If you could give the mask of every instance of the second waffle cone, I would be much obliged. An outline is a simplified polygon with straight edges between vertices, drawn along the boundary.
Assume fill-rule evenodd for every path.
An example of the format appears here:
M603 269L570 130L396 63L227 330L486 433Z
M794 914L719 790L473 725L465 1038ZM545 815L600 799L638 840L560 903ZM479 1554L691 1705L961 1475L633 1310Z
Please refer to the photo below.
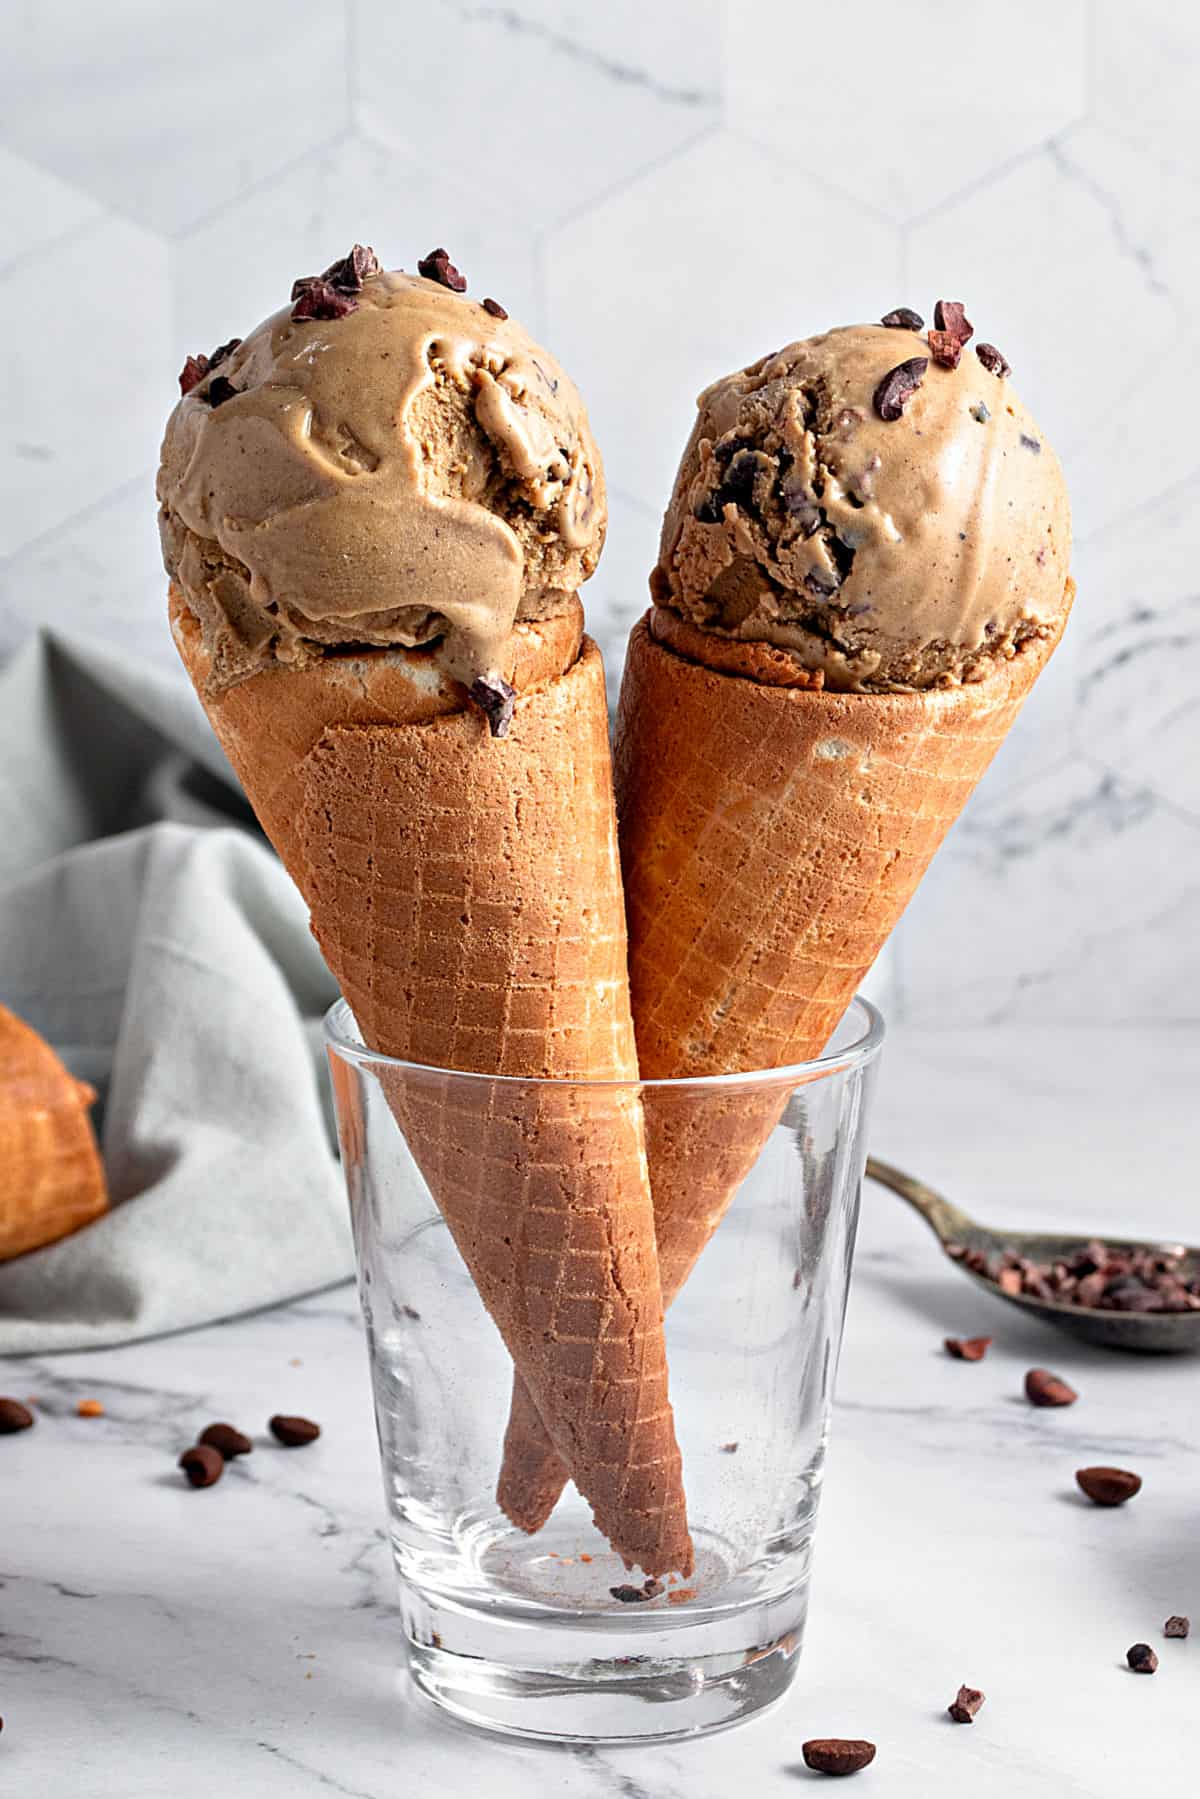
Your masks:
M635 626L629 645L617 723L615 771L629 936L630 978L641 1078L674 1080L786 1066L819 1055L1003 739L1062 633L1069 603L1056 629L972 685L882 694L840 694L796 685L792 661L764 646L710 636L657 607ZM787 1092L707 1094L699 1104L685 1090L645 1089L644 1111L664 1303L671 1305L779 1118ZM552 1510L567 1474L526 1395L516 1396L500 1484L506 1509L529 1530L540 1528Z

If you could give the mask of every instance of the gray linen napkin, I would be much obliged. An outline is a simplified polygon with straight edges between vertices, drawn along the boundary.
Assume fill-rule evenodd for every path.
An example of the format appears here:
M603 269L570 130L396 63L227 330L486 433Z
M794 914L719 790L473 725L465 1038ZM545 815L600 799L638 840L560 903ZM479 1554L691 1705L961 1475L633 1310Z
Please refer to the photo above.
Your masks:
M311 937L300 897L262 837L182 672L177 679L84 639L42 632L0 670L0 999L52 1042L72 1070L99 1089L101 1140L113 1201L109 1215L60 1243L0 1265L0 1354L96 1346L170 1331L287 1299L346 1277L352 1270L351 1245L331 1132L318 1022L336 990Z

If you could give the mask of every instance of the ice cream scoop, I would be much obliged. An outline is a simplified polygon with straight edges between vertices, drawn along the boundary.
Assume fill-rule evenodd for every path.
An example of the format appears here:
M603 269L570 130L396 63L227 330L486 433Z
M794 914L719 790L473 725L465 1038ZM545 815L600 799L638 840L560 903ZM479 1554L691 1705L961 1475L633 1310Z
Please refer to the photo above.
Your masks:
M423 262L430 275L380 271L373 254L358 247L323 275L297 281L291 304L210 358L190 358L180 382L185 389L167 425L157 485L165 560L204 631L215 692L277 663L300 668L347 647L437 645L440 670L469 687L478 680L496 690L515 621L542 619L566 610L598 560L607 521L602 467L578 392L561 368L496 302L471 300L443 251Z
M664 522L652 595L686 622L713 635L774 646L797 680L848 691L885 691L978 681L1031 640L1056 635L1063 620L1070 549L1069 504L1058 458L1013 391L1006 360L990 345L971 346L969 325L954 302L939 302L936 327L922 336L916 314L887 315L898 322L839 328L791 345L711 385L701 396Z

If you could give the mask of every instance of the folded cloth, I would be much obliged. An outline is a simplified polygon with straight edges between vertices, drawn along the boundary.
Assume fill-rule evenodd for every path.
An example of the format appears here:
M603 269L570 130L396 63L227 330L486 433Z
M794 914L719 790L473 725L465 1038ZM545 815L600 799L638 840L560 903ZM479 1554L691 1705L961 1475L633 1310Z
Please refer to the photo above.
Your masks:
M293 1298L351 1274L351 1242L334 1154L319 1022L336 991L308 930L304 905L260 833L187 682L83 639L43 631L0 670L0 999L51 1042L73 1072L99 1090L98 1122L112 1200L110 1213L74 1236L0 1266L0 1354L96 1346L162 1333Z

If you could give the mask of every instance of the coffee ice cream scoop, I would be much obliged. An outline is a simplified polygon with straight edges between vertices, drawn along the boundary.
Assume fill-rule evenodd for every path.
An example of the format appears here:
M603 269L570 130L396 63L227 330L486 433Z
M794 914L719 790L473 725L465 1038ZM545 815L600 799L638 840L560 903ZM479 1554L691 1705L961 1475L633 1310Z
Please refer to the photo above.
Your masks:
M839 328L794 344L710 386L702 395L665 518L652 595L692 625L744 641L769 643L791 654L799 671L833 689L879 691L974 682L1031 638L1050 635L1066 613L1071 528L1067 495L1060 462L1012 389L1007 362L989 345L973 346L960 306L942 301L928 338L915 314L888 315L899 322Z
M216 691L276 662L302 666L342 647L437 645L442 670L468 686L500 680L513 624L563 612L598 560L607 520L602 466L579 394L557 363L495 301L475 302L443 251L424 260L422 275L380 271L371 252L358 247L324 275L297 282L290 305L211 358L190 358L180 382L184 391L167 425L157 486L165 561L203 627Z

